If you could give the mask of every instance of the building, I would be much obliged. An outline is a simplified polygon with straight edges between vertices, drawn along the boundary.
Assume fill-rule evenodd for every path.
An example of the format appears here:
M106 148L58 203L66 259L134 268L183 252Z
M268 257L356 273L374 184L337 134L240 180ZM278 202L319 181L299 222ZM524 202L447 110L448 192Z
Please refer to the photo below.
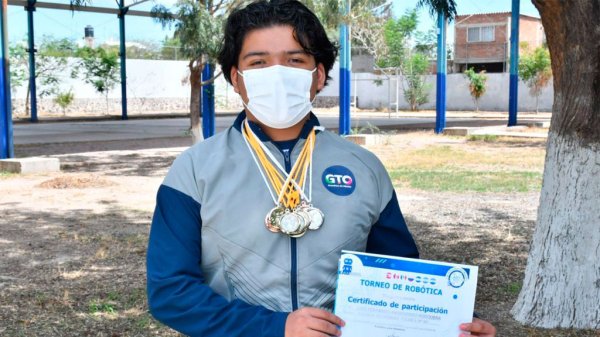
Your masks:
M465 15L458 15L455 19L454 61L453 72L462 72L472 67L478 72L482 70L489 72L509 72L510 48L511 12L501 12L499 13L492 13ZM545 44L545 36L540 18L520 14L519 29L519 44L522 49L534 49Z

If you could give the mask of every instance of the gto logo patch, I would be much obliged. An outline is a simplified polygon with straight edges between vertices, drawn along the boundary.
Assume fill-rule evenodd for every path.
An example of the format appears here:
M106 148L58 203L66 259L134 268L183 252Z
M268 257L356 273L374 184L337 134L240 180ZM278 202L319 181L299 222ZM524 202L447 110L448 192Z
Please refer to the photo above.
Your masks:
M346 196L352 194L356 186L356 181L354 176L352 172L347 168L343 166L332 166L326 169L325 169L322 175L322 180L323 184L327 190L337 195L342 196Z

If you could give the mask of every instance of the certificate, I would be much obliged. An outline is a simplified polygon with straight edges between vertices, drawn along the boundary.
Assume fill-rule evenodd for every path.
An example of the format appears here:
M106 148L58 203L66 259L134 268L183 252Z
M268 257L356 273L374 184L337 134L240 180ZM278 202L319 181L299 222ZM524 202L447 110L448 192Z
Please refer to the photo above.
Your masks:
M460 333L459 324L472 321L477 281L478 267L465 265L347 251L343 251L339 262L338 275L334 312L347 323L342 329L343 337L456 337Z

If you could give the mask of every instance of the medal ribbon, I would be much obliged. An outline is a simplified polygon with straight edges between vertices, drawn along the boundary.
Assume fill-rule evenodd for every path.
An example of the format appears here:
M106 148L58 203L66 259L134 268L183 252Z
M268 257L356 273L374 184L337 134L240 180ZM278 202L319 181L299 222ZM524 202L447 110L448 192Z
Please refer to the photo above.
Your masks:
M265 182L267 185L276 205L279 204L289 209L293 209L297 207L301 200L301 196L308 200L303 192L303 187L306 181L308 170L312 163L312 152L316 138L314 128L310 133L297 159L288 175L266 147L251 130L246 119L242 132L245 140L249 148ZM275 200L272 190L279 191L278 198ZM277 165L277 169L273 164L273 161ZM311 186L312 181L308 182ZM285 180L283 175L281 173L285 174Z

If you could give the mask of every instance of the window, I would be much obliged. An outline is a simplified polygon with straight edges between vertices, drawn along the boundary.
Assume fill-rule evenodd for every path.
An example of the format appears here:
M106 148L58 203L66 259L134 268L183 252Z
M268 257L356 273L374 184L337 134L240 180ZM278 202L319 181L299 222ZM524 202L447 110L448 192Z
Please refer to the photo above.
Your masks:
M489 42L494 41L494 26L485 26L481 27L472 27L468 28L467 35L467 42L471 43L472 42Z
M481 41L494 41L494 27L492 26L489 26L485 27L481 27L480 31L481 33Z

